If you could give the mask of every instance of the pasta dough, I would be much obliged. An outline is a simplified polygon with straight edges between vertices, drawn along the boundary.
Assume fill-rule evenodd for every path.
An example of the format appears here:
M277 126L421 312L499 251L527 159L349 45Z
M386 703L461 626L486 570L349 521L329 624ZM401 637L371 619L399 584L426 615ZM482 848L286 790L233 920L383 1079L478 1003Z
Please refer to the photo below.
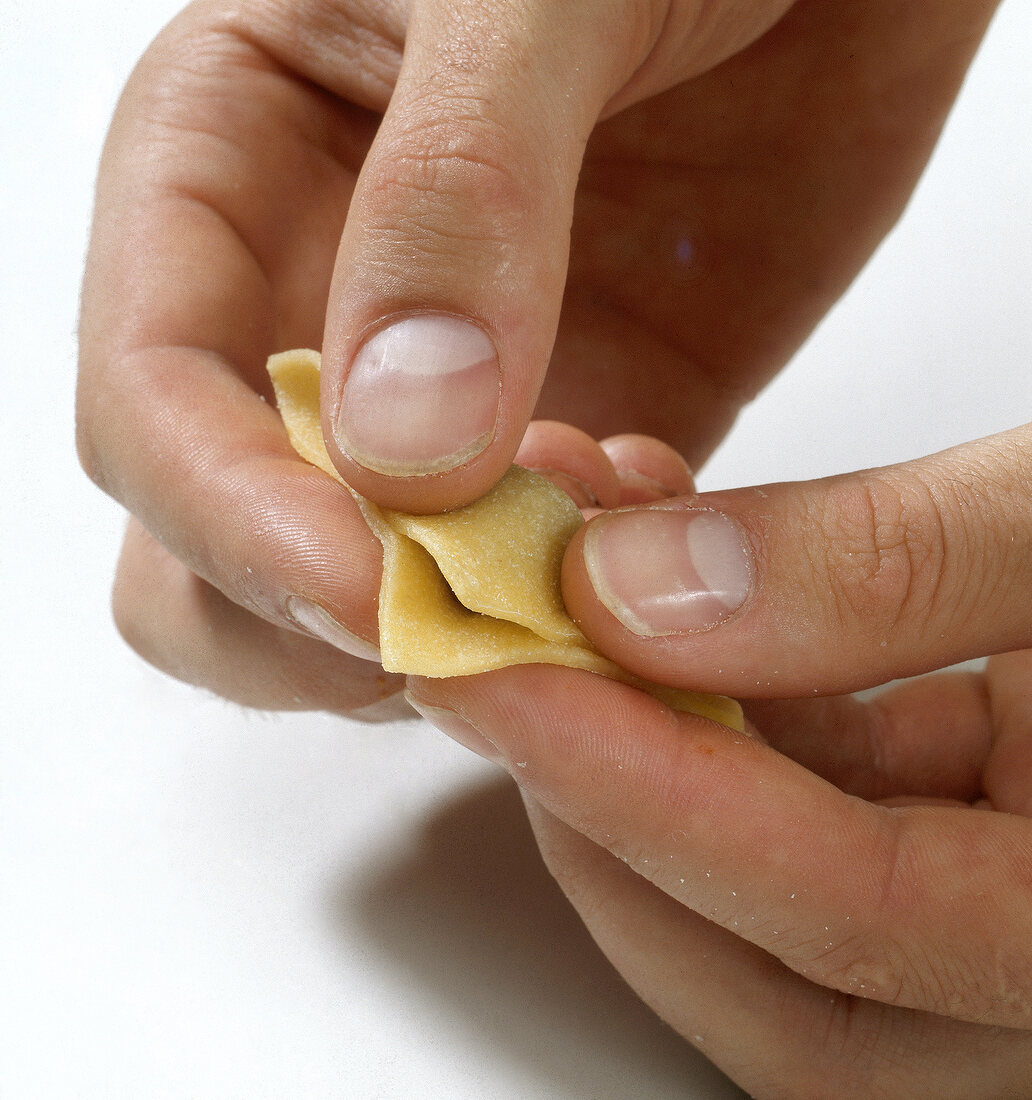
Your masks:
M351 490L368 524L384 546L384 563L379 605L380 656L387 671L433 677L468 675L520 663L550 663L597 672L641 688L674 708L710 717L741 732L744 723L739 703L723 697L678 690L642 681L595 651L563 607L560 585L561 561L566 547L583 520L574 502L547 479L514 465L494 488L473 504L438 516L416 516L380 508ZM268 367L280 411L292 445L301 457L345 484L330 460L322 436L319 399L319 353L299 349L270 357Z

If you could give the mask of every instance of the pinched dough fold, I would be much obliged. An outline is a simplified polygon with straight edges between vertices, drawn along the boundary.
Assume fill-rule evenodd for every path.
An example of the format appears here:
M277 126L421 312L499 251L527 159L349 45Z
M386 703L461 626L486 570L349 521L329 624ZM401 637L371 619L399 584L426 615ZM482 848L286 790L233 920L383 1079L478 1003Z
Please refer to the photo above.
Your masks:
M725 697L679 690L642 681L595 651L563 607L560 585L561 562L566 546L584 519L568 496L543 477L514 465L494 488L473 504L438 516L415 516L380 508L351 490L366 520L383 545L384 561L379 606L380 657L386 671L433 677L470 675L515 664L548 663L593 671L639 687L674 708L712 718L741 732L744 726L740 704ZM322 437L319 388L320 353L297 349L270 357L268 365L280 412L292 445L302 458L345 484L330 460Z

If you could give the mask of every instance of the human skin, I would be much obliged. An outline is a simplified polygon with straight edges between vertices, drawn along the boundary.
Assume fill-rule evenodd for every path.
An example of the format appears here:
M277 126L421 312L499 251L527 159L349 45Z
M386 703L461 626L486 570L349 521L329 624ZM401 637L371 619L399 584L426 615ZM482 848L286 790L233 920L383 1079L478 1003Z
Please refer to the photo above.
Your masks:
M719 5L705 9L711 31L696 49L672 49L692 38L693 8L637 6L626 15L634 81L603 80L605 122L579 131L587 150L579 177L573 152L553 155L547 145L512 161L525 95L567 73L571 50L595 49L609 65L622 8L614 4L603 35L576 5L545 5L545 26L515 76L509 54L463 69L460 48L435 53L456 63L423 82L432 127L392 103L387 125L379 123L415 31L423 56L444 33L473 50L486 24L462 20L462 3L411 25L404 4L197 4L173 22L146 54L123 95L102 159L80 325L79 447L84 467L186 568L252 614L291 630L288 600L301 597L365 644L351 647L366 657L374 639L378 547L345 494L298 465L270 408L265 358L289 346L324 346L329 409L339 397L347 343L341 311L364 302L355 332L397 307L484 315L486 285L511 317L532 318L506 336L500 321L491 325L507 380L494 438L478 459L449 474L392 480L340 463L353 482L374 499L424 512L473 498L489 486L515 453L543 376L537 415L572 422L596 438L632 430L660 436L699 467L747 401L789 357L890 228L917 180L994 5L798 4L778 23L781 6L751 5L751 31L734 21L720 38ZM476 163L432 156L447 168L430 191L374 180L375 164L403 160L405 133L418 147L461 140L472 129L480 141L505 133L514 179L507 193L546 218L528 240L496 239L498 257L470 230L483 206ZM457 94L475 77L485 82L474 117ZM774 30L722 64L718 60L771 22ZM118 605L127 630L142 631L129 599ZM498 2L491 35L514 15ZM145 569L134 539L125 553ZM697 79L684 81L670 54Z
M624 431L658 436L698 467L745 404L787 360L892 226L923 169L994 3L483 3L255 2L194 4L156 41L126 88L104 153L83 297L78 439L85 469L134 514L116 585L116 616L125 635L154 663L246 703L359 711L401 687L374 664L380 550L346 491L295 459L269 401L265 356L291 346L323 347L327 443L348 480L378 502L424 512L465 502L489 487L517 453L531 413L573 422L596 439ZM736 1078L764 1095L817 1095L816 1070L847 1087L865 1067L885 1095L914 1096L917 1080L942 1081L938 1095L1019 1095L1029 1073L1028 696L1032 539L1028 500L1030 432L1027 427L929 459L817 483L696 497L652 441L607 442L615 466L593 483L597 451L544 434L522 457L588 484L603 507L661 499L665 524L690 511L728 517L704 539L710 580L733 532L743 539L722 615L708 623L665 617L658 632L620 603L618 556L635 550L606 513L570 548L564 581L568 606L603 652L651 678L757 699L750 709L760 738L736 744L695 721L673 719L623 688L567 672L520 668L471 680L412 687L422 705L464 716L507 757L530 761L524 781L543 852L596 936L643 996L692 1040L696 986L669 981L670 972L724 975L703 1048ZM498 393L496 417L449 468L448 419L434 469L397 476L376 471L375 437L405 410L376 398L376 370L356 376L369 428L356 460L338 440L358 359L391 318L444 318L442 348L464 348L471 405ZM842 692L995 652L985 680L919 682L899 701L860 711ZM815 866L785 869L761 861L807 853L806 839L838 826L869 837L885 896L864 893L855 845L832 843ZM873 914L860 961L806 939L818 914L832 927ZM684 872L685 892L641 863L661 826L692 839L655 849ZM819 1049L785 1039L801 1004L829 1039ZM772 872L807 874L802 916L774 905L788 881ZM639 763L620 789L600 769L614 743ZM472 320L497 359L454 337L460 319ZM949 799L963 806L884 807L892 797ZM905 902L907 939L897 944L885 921ZM704 872L743 905L715 906ZM746 936L741 923L763 913L770 937ZM737 1030L758 982L770 997ZM573 694L594 723L586 730L567 709ZM728 862L731 851L753 856L745 879ZM946 938L941 917L951 888L956 915ZM508 720L502 729L483 719L484 699ZM921 889L908 894L901 872L916 866ZM773 925L800 949L779 955Z
M408 698L439 729L509 772L518 784L545 862L607 956L645 1001L751 1094L759 1097L958 1098L1024 1097L1032 1069L1032 728L1032 649L992 656L984 672L945 672L913 678L862 701L852 695L746 700L747 737L665 709L618 684L582 674L577 680L538 665L448 681L410 679ZM608 448L623 469L657 468L666 451L655 441L637 437ZM681 490L671 489L654 503L666 508Z

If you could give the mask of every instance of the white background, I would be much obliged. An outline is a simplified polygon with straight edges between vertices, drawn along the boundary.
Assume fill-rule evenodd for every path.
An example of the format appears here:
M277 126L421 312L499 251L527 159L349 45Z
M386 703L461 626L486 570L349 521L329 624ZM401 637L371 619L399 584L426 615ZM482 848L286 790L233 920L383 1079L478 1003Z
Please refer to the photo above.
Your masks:
M510 789L492 770L417 721L374 729L320 715L251 714L163 678L140 663L119 641L108 618L108 588L123 517L79 472L73 453L72 403L76 301L97 155L117 91L138 54L177 5L171 1L3 0L0 10L0 345L7 360L0 405L4 515L1 530L4 712L0 737L0 1093L4 1098L237 1097L731 1097L739 1092L655 1021L613 977L539 866ZM1010 0L997 19L926 179L901 225L794 365L747 413L702 478L704 488L819 475L911 457L1020 423L1032 416L1032 279L1030 5Z

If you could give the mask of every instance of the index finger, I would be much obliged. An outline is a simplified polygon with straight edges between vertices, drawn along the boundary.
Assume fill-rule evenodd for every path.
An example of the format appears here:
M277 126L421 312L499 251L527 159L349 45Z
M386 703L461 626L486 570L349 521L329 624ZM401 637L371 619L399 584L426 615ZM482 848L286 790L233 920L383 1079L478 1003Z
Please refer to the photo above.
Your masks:
M325 173L302 209L282 182L326 155L305 144L322 100L314 103L258 49L189 12L151 49L124 95L104 154L82 306L78 411L80 454L89 475L122 503L182 562L239 604L274 623L298 627L340 643L348 631L365 645L376 639L376 605L381 553L347 491L297 458L275 413L256 390L267 356L278 343L317 339L334 254L306 218L343 200L347 173Z
M467 724L492 745L524 789L558 818L609 850L684 905L778 957L797 973L828 987L885 1002L1008 1027L1032 1027L1032 828L1025 818L968 809L878 806L847 795L759 742L695 716L676 714L635 690L586 674L531 666L450 682L417 681L409 690L414 701Z

